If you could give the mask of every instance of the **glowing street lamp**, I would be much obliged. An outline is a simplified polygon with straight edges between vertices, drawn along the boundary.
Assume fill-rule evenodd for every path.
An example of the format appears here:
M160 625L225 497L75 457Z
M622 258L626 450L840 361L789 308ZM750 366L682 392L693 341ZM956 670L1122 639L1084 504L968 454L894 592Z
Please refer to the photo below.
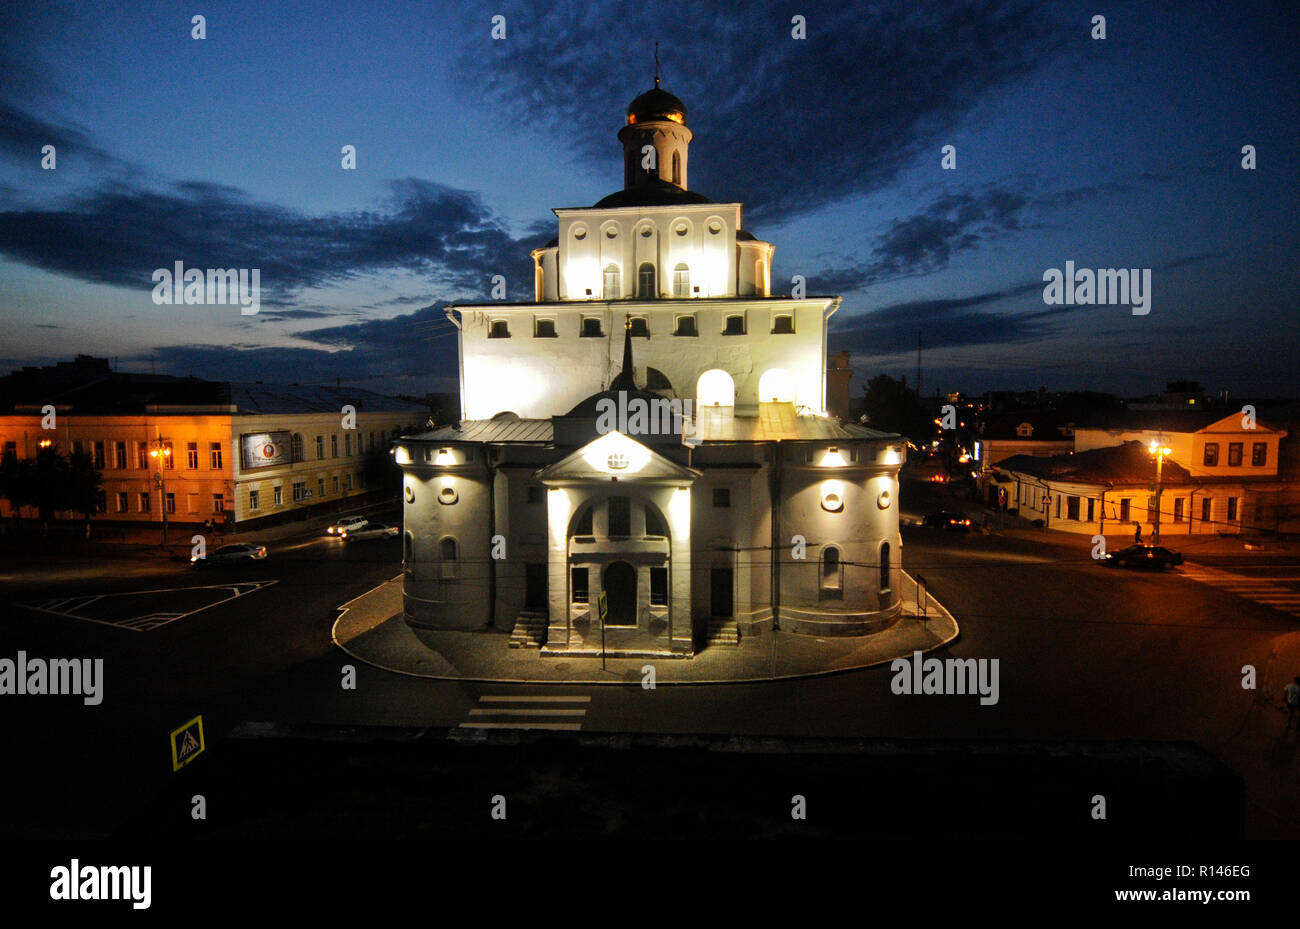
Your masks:
M149 451L150 457L158 461L159 469L155 475L155 480L160 490L160 496L163 530L163 545L167 546L168 540L167 502L166 498L165 481L163 470L166 466L165 462L170 459L172 452L170 442L160 436L152 443L157 446Z
M1157 457L1157 465L1155 495L1155 513L1153 519L1153 544L1160 545L1160 526L1162 479L1162 470L1163 458L1171 453L1171 449L1152 440L1148 450Z

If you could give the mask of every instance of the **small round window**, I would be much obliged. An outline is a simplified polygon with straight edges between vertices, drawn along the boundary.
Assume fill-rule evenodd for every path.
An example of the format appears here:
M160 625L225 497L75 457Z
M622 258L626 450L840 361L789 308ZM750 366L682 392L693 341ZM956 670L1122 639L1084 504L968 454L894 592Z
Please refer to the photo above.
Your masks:
M412 486L408 485L404 489L404 496L407 503L414 503L414 490Z
M573 229L573 235L575 239L580 240L585 239L587 233L584 227L578 226Z
M647 238L651 236L652 232L650 227L646 226L641 229L640 233L642 237Z
M446 505L455 504L458 500L458 495L456 491L453 487L443 487L439 492L438 498L440 503Z
M611 228L606 229L605 234L608 239L613 239L617 237L617 229L611 227Z
M714 222L709 225L709 232L714 235L720 234L722 227L720 223Z
M675 233L679 236L686 236L688 232L688 227L684 225L680 225L675 228Z

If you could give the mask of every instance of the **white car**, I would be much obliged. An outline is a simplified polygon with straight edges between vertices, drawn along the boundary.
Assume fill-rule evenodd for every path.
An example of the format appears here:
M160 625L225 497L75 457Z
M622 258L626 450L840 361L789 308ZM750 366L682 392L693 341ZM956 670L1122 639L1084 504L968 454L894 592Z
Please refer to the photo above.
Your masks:
M328 527L327 534L342 537L348 532L365 526L369 521L363 517L357 516L351 516L342 518L334 524Z
M209 553L203 559L192 555L191 564L195 569L207 566L221 565L248 561L251 562L264 560L267 556L266 546L247 543L237 543L222 546Z
M398 536L400 531L398 527L378 522L368 522L363 526L357 529L346 529L339 535L346 540L359 540L392 537Z

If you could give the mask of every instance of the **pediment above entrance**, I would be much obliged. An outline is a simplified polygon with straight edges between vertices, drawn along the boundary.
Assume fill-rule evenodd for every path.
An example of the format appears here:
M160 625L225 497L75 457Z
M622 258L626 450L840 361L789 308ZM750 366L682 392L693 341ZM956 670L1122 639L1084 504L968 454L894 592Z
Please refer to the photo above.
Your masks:
M535 477L547 485L557 485L570 482L617 481L656 483L689 484L700 476L700 472L680 465L659 454L641 443L615 430L600 436L559 461L537 472Z

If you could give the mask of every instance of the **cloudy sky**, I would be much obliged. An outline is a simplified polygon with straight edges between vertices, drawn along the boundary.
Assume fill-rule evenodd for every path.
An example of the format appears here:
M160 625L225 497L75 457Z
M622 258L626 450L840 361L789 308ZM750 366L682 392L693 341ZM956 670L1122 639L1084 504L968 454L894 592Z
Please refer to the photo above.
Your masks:
M746 228L775 244L774 291L803 274L810 292L844 294L829 348L852 350L857 388L874 373L912 374L919 330L929 389L1084 388L1141 394L1181 377L1237 393L1300 394L1300 233L1296 212L1300 138L1296 87L1300 16L1294 2L970 3L805 4L751 0L743 4L311 2L5 2L0 17L0 369L91 354L116 357L120 368L222 378L333 382L415 393L453 388L457 352L443 302L487 299L492 274L505 274L513 297L531 298L530 249L554 235L553 207L589 205L622 185L621 150L615 137L628 102L652 83L654 40L660 41L663 85L685 101L693 133L690 186L714 200L744 202ZM243 317L234 306L155 306L151 273L174 266L261 268L262 311ZM1070 261L1077 267L1151 269L1151 312L1140 317L1124 306L1046 306L1043 273ZM342 170L342 146L355 145L357 170ZM956 146L956 170L941 168L942 146ZM793 15L806 16L806 39L791 37ZM1257 168L1242 169L1242 146L1255 146ZM194 14L206 16L206 39L192 38ZM506 17L505 40L490 37L496 14ZM56 169L41 169L45 145L55 146ZM1105 16L1106 39L1091 38L1097 13Z

